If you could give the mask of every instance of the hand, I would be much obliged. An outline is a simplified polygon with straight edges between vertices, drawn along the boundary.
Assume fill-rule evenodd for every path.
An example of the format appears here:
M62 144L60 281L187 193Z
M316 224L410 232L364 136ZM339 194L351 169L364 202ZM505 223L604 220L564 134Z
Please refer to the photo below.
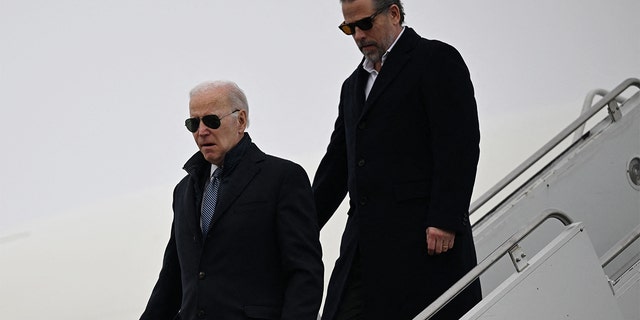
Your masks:
M455 237L455 233L433 227L428 227L426 230L426 238L428 253L429 255L440 254L448 251L448 250L453 248Z

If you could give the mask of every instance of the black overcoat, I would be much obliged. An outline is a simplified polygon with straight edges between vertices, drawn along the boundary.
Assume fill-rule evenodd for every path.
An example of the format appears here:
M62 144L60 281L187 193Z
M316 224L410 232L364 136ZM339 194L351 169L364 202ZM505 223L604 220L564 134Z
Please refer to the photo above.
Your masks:
M458 51L448 44L422 38L408 26L387 57L367 99L365 99L364 88L368 74L360 64L342 85L338 115L329 145L316 173L313 185L320 226L324 225L340 204L348 191L350 202L349 216L342 240L340 256L333 270L322 319L332 319L338 307L355 250L359 250L362 268L365 319L411 319L467 272L477 264L468 215L468 211L479 155L479 127L474 92L467 67ZM425 229L430 226L456 231L455 247L442 255L427 255ZM438 314L441 319L456 319L481 298L480 285L478 280Z
M175 188L173 200L174 216L170 239L165 252L162 270L141 320L172 320L180 311L179 319L265 319L316 320L322 298L323 274L318 227L309 179L302 167L292 162L264 154L246 135L240 143L244 150L238 162L229 164L226 157L217 207L207 236L203 239L200 227L200 209L204 183L211 166L198 151L185 165L188 174ZM238 151L237 146L229 153Z

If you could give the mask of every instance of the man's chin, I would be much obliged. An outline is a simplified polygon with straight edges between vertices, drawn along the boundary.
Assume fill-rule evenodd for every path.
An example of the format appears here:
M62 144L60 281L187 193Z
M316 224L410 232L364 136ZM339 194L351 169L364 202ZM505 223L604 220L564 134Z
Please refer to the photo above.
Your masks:
M366 59L374 63L378 62L380 60L380 56L377 51L369 50L362 50L363 55L367 58Z

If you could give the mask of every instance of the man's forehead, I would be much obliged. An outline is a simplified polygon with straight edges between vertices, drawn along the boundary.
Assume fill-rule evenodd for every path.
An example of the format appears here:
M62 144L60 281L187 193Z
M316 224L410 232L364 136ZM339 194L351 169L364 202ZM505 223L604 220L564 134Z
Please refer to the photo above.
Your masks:
M374 6L372 0L355 0L357 1L346 2L342 3L342 11L346 22L347 19L354 20L358 20L366 17L371 15L374 10Z
M228 99L224 95L220 94L216 94L211 92L197 94L191 97L189 104L189 108L191 112L198 111L204 111L211 112L220 110L226 107L228 103Z

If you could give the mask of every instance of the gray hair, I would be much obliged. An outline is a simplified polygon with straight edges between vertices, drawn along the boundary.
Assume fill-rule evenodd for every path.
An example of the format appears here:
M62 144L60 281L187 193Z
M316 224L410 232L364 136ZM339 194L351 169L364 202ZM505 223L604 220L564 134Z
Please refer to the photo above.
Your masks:
M386 9L392 5L397 5L399 9L400 13L400 25L404 25L404 19L405 15L404 8L402 4L401 0L371 0L373 3L375 10L378 11L385 9ZM340 0L341 3L349 3L354 1L356 0Z
M248 102L246 96L244 92L235 82L224 80L218 80L216 81L209 81L203 82L194 87L189 93L190 100L197 95L201 94L214 89L224 89L228 99L232 107L236 109L245 110L247 118L247 128L249 124L249 109ZM237 113L234 113L233 116L237 117Z

